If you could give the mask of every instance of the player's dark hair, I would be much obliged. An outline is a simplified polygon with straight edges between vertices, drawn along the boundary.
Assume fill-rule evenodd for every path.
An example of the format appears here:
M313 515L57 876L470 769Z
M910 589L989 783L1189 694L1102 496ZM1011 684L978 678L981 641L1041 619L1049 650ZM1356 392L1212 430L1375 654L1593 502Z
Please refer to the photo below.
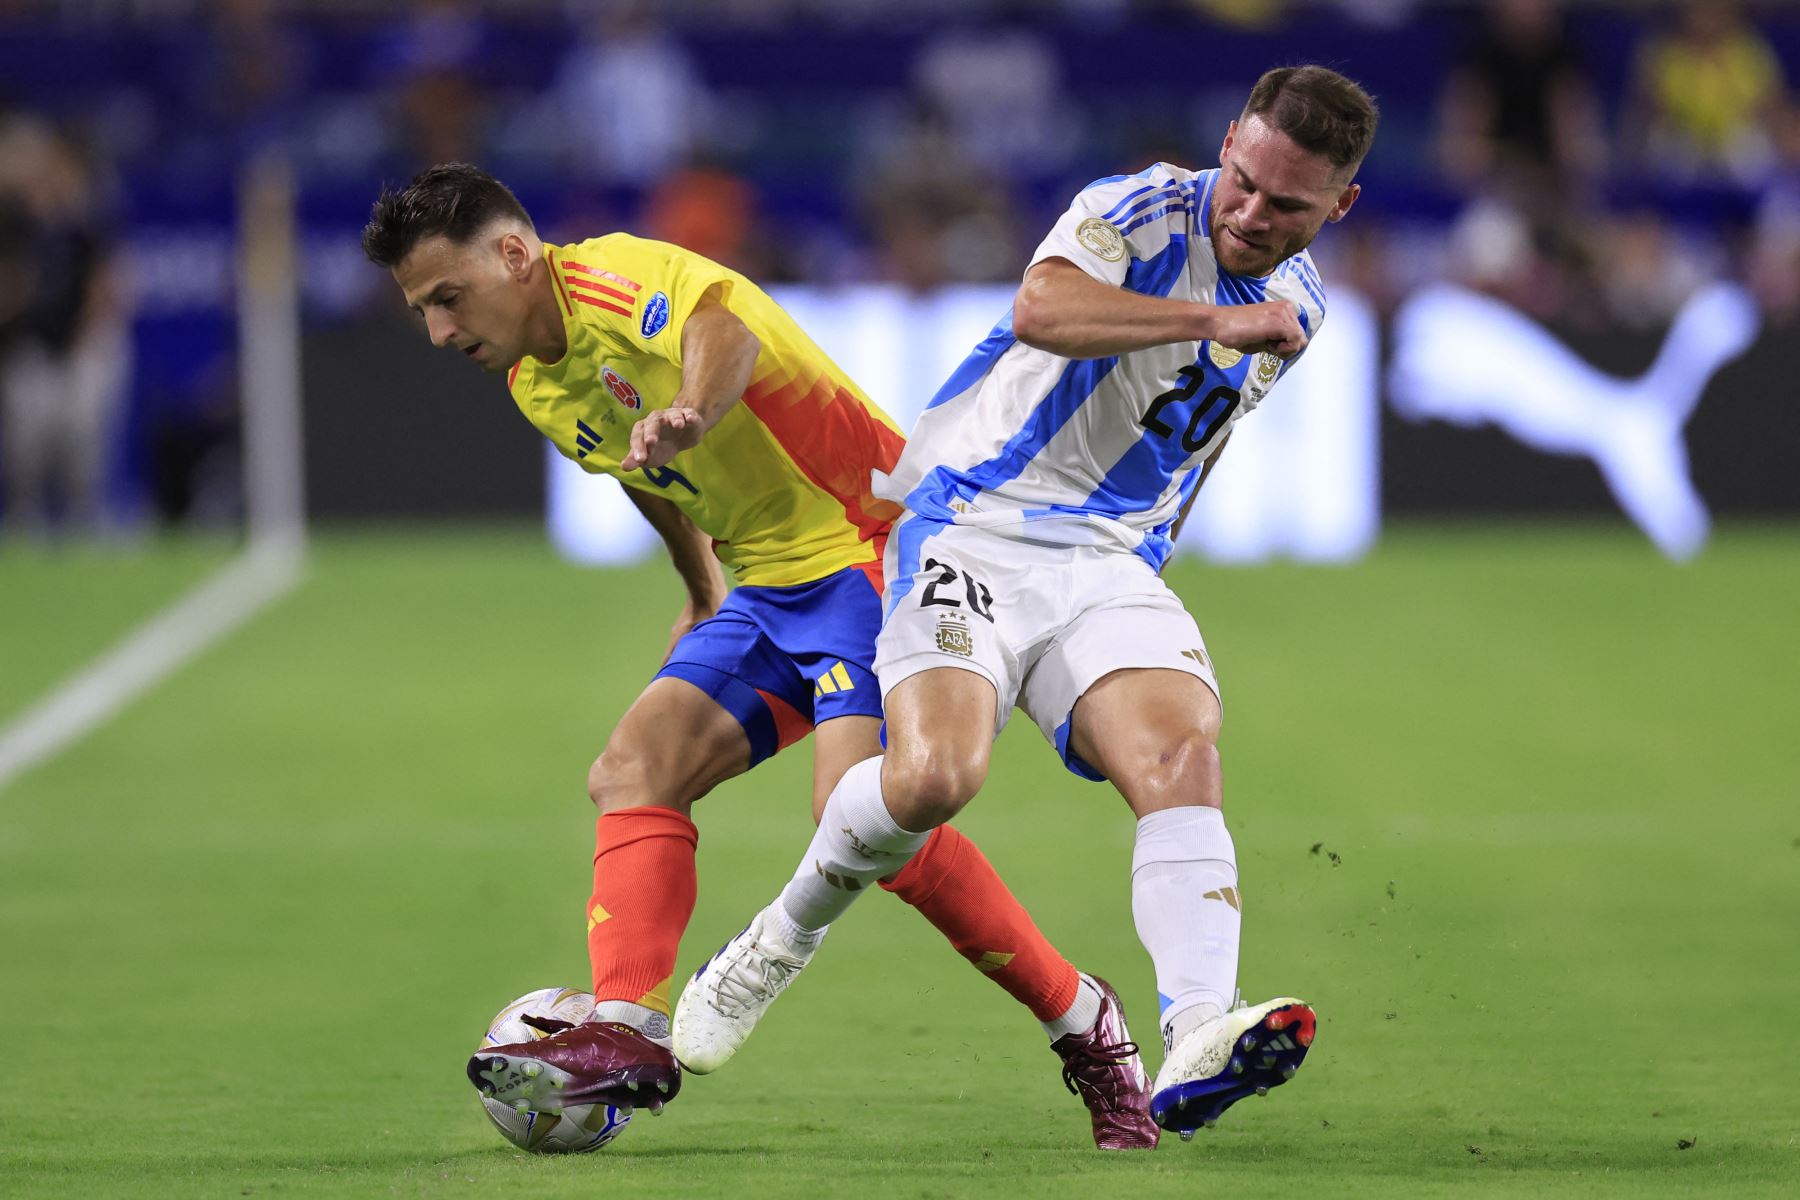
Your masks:
M513 193L497 179L471 164L457 162L436 165L415 176L406 188L397 191L384 186L362 235L362 248L372 263L391 269L400 263L420 241L440 235L457 244L466 244L497 218L513 218L532 228L531 219Z
M1365 156L1375 135L1379 114L1375 101L1360 85L1331 69L1312 65L1269 69L1254 85L1240 119L1259 115L1305 150L1325 156L1336 169L1354 168Z

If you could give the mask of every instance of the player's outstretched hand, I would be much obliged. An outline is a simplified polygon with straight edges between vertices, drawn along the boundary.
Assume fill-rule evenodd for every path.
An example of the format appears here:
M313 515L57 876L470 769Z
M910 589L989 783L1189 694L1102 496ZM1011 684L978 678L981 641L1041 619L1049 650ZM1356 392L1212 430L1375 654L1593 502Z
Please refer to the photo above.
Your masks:
M632 427L629 451L620 463L621 469L657 468L668 464L676 454L697 444L705 428L701 413L685 406L652 411Z
M1309 339L1299 321L1298 308L1291 302L1283 300L1240 306L1223 307L1217 310L1213 342L1249 354L1267 351L1285 359L1300 354Z

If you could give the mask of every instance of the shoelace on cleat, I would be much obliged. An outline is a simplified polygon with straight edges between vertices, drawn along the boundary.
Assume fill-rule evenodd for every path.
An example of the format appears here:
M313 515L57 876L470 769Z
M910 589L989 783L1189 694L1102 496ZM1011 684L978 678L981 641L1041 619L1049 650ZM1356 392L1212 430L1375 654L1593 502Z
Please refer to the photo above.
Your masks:
M1096 1046L1077 1045L1064 1060L1062 1078L1066 1088L1072 1094L1083 1096L1085 1104L1088 1095L1104 1102L1107 1110L1117 1110L1117 1106L1113 1104L1107 1086L1111 1069L1123 1066L1140 1051L1135 1042L1127 1042Z
M522 1014L520 1018L523 1023L547 1035L553 1035L569 1031L575 1027L572 1023L555 1018L539 1016L532 1014Z
M802 960L764 951L757 956L760 960L760 970L753 970L747 960L751 956L748 952L730 963L714 977L711 998L712 1006L724 1016L737 1016L756 1006L770 1002L782 991L805 964Z

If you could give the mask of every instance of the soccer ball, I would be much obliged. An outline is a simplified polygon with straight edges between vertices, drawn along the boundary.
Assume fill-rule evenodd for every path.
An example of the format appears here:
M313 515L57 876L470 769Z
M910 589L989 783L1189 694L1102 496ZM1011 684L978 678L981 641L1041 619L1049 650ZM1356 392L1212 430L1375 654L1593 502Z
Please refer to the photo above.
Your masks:
M631 1110L603 1104L570 1106L560 1114L519 1112L492 1097L480 1097L489 1119L510 1143L529 1152L544 1154L583 1153L598 1150L613 1141L631 1119ZM585 1021L593 1009L593 995L566 988L543 988L519 997L500 1011L490 1023L478 1050L498 1045L527 1042L548 1036L522 1020L525 1015L553 1018L575 1024Z

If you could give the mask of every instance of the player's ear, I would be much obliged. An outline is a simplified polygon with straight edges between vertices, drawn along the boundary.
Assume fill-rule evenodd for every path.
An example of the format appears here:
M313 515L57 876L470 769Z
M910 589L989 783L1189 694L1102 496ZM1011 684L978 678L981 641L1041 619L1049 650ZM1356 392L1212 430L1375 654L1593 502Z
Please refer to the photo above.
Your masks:
M1221 167L1225 164L1230 149L1233 143L1238 124L1237 120L1232 120L1229 124L1219 154Z
M1336 203L1327 216L1327 220L1334 223L1342 220L1344 216L1348 213L1360 194L1360 184L1352 183L1343 189Z
M501 236L500 249L503 261L509 274L521 282L528 277L535 261L535 256L525 238L516 231L508 231Z

